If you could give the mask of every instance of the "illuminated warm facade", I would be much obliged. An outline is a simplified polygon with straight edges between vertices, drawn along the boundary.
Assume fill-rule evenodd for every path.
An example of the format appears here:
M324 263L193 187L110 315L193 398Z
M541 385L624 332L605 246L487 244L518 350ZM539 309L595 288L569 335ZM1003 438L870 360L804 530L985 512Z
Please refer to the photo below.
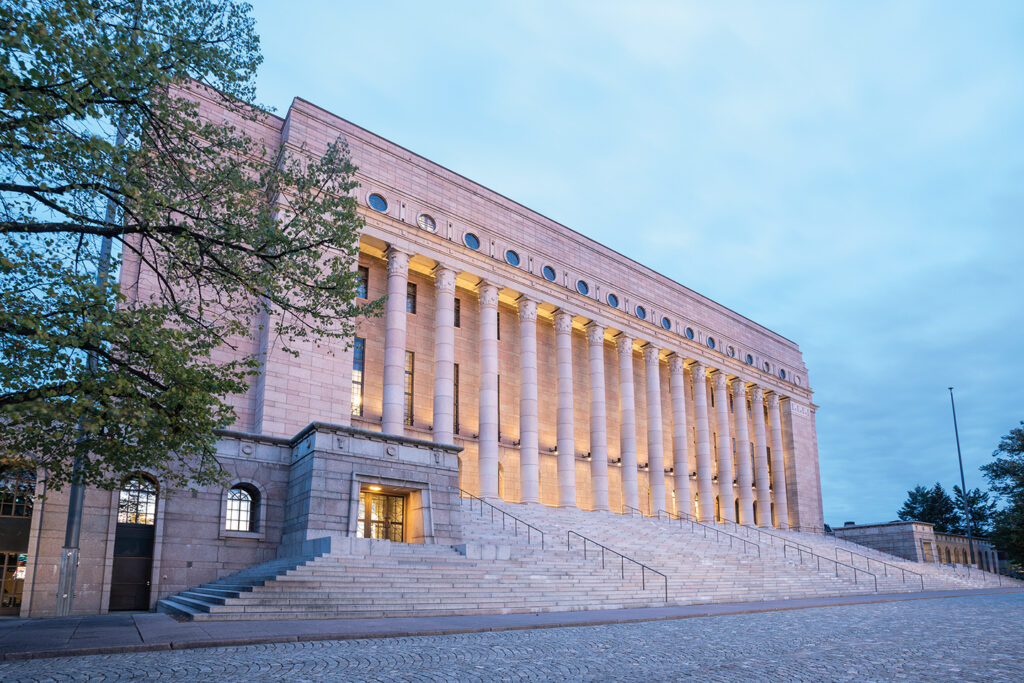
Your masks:
M265 328L252 333L264 367L245 395L232 398L239 420L221 442L219 457L231 476L230 487L189 492L165 491L144 472L127 480L123 492L88 491L76 613L96 613L126 605L151 606L157 598L289 553L314 552L320 540L364 536L444 544L458 543L458 488L487 499L616 512L668 513L818 533L823 526L814 407L806 368L797 344L579 233L298 98L283 118L235 122L274 150L285 146L317 153L339 137L345 139L358 170L360 211L365 218L358 264L367 299L387 298L384 315L359 322L352 346L307 346L297 358L282 352ZM66 511L65 493L51 493L28 531L23 614L50 615ZM129 296L145 296L146 279L129 259L121 275ZM132 534L149 534L132 547L147 549L132 565L124 557ZM117 580L137 567L136 593L124 593ZM133 521L117 513L126 495L140 512ZM379 530L370 518L401 500ZM219 120L225 114L210 100L203 111Z

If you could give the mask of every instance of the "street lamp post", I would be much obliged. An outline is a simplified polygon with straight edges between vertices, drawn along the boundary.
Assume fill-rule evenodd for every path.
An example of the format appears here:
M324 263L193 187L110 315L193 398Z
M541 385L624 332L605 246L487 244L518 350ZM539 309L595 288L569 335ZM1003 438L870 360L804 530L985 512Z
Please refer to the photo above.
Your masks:
M965 482L959 438L953 393L953 387L949 387L954 426L958 456L961 482L961 491L965 514L967 522L967 533L969 545L970 559L971 565L975 564L975 557L973 541L972 524L972 517L968 502L968 496Z

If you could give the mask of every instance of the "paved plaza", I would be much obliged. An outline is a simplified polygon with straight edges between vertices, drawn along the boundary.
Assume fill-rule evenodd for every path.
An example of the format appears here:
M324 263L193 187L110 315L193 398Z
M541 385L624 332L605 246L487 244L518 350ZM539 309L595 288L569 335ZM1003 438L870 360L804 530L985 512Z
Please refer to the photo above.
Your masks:
M0 662L1 680L117 680L131 678L163 678L204 681L250 679L380 681L403 680L635 680L652 681L697 678L704 680L1003 680L1024 681L1024 593L1008 593L945 599L927 599L637 623L432 636L288 643Z

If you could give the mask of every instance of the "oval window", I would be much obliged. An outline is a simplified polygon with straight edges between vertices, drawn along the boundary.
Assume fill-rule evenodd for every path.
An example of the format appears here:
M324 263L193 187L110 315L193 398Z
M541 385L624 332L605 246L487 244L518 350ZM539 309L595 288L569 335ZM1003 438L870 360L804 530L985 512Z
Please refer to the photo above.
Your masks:
M707 346L711 349L715 349L716 343L714 339L714 338L709 336L706 342Z
M751 354L747 354L745 358L745 362L749 365L753 365L754 360Z
M770 372L771 368L771 367L770 363L766 361L764 364L764 369L766 372Z
M589 295L589 287L587 283L582 280L578 280L576 286L578 292L583 295Z
M369 206L376 211L381 212L386 212L388 207L387 201L379 194L375 193L369 194L368 200Z
M480 246L480 240L475 234L466 232L464 236L464 241L465 245L472 249L477 250Z
M433 217L427 214L421 214L418 218L418 224L421 229L431 232L436 232L436 223Z
M517 252L508 249L505 253L505 259L507 263L513 266L520 266L520 258Z
M643 306L637 305L635 311L637 317L642 320L646 320L646 311Z
M663 328L667 330L671 330L671 326L672 324L669 318L663 316L661 320L661 324Z
M547 280L553 282L556 278L556 273L553 267L549 266L544 266L542 270L543 277Z
M727 350L730 357L735 358L735 349L734 347L730 345Z
M615 294L609 293L607 296L607 301L610 306L617 308L619 304L618 298Z
M690 326L685 329L685 335L688 339L693 340L695 336L693 330Z
M779 375L781 379L785 380L786 378L786 372L783 368L779 370Z

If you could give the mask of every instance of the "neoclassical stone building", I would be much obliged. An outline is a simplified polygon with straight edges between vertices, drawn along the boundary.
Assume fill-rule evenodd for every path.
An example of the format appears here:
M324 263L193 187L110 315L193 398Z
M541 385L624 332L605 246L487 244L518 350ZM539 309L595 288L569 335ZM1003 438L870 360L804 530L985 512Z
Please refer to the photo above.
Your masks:
M234 432L223 434L219 455L232 483L194 493L170 490L144 472L128 479L122 492L88 491L76 613L152 605L159 598L254 564L361 536L411 542L458 543L458 489L482 498L616 512L660 513L812 532L823 530L814 405L806 367L797 343L538 213L299 98L282 118L235 122L271 149L288 148L316 154L338 138L345 139L358 170L358 199L365 221L358 262L362 297L387 300L384 316L359 321L351 346L306 346L298 358L281 351L266 327L251 331L263 368L244 395L231 397L238 416ZM43 505L29 506L14 552L24 596L22 615L52 615L67 493L51 493ZM144 296L148 281L129 258L120 277L128 296ZM226 114L213 99L201 101L205 114L220 121Z

